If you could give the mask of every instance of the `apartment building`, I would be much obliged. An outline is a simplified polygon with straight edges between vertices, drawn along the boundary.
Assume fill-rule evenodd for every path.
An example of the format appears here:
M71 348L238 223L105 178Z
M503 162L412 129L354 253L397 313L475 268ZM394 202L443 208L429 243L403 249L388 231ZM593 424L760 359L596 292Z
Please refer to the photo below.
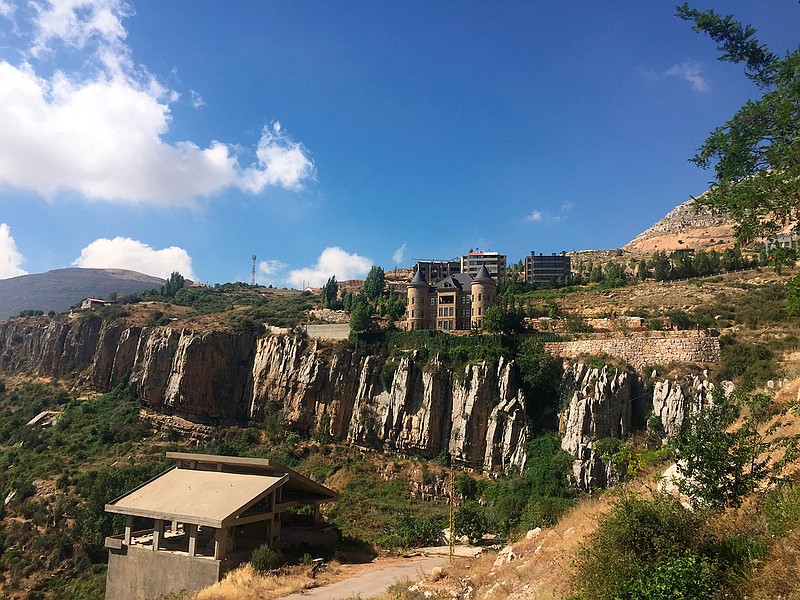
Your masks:
M476 277L482 267L485 267L489 274L495 280L506 277L507 271L507 255L496 252L487 252L470 249L467 255L462 256L460 260L460 272L466 274Z
M571 271L570 257L563 252L559 254L544 255L540 252L537 256L533 250L530 255L525 257L524 263L525 275L525 281L529 283L539 283L554 282L560 278L565 279L569 278Z

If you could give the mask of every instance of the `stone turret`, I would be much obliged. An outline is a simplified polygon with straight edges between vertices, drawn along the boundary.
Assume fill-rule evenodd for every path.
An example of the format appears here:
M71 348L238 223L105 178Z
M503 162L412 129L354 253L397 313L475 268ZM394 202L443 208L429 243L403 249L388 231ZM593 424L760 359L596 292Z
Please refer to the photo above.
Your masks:
M427 329L430 325L429 313L430 301L430 285L419 270L415 274L412 280L408 285L407 293L408 307L408 330L414 330Z
M482 329L483 317L486 309L492 306L496 303L496 282L490 275L485 266L482 266L478 273L471 284L471 324L473 328Z

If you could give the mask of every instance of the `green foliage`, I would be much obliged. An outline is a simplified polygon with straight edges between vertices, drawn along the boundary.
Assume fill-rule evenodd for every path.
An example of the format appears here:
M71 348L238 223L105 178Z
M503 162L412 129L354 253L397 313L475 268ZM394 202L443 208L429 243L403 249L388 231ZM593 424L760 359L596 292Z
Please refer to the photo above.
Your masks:
M720 338L722 364L718 373L719 378L735 381L748 388L753 388L775 378L777 374L775 368L772 351L764 344L741 341L732 335L725 335Z
M170 322L169 317L165 316L163 312L158 310L150 311L150 314L146 323L146 326L151 327L161 326L168 325Z
M770 492L767 496L763 509L769 531L774 535L781 536L796 528L800 527L800 485L796 484L785 484Z
M160 292L161 295L167 298L174 298L180 290L184 288L186 281L182 275L178 272L172 272L166 283L161 287Z
M690 416L688 426L679 436L676 443L675 454L679 472L683 477L679 483L681 490L699 504L715 508L739 505L743 497L765 479L769 472L769 457L764 455L776 444L776 440L769 442L758 430L758 422L748 415L734 431L727 430L741 414L740 405L731 398L726 398L721 388L715 388L713 398L713 404Z
M555 436L539 436L530 442L527 451L526 469L518 476L510 476L488 485L484 493L488 506L491 523L493 528L504 535L508 535L517 530L525 530L540 526L544 527L555 523L559 515L574 502L574 493L567 481L567 474L572 466L572 457L561 449L559 441Z
M384 364L381 370L380 378L383 389L387 391L391 389L395 374L399 365L397 361L389 359Z
M383 292L385 284L385 274L383 269L377 265L373 265L371 268L364 281L363 288L363 292L366 298L374 302L380 297Z
M321 288L320 292L323 308L337 309L341 307L338 300L338 283L335 276L331 276L327 281L325 285Z
M676 498L659 495L649 501L630 495L624 495L616 501L610 513L602 519L596 531L579 554L574 575L574 583L584 596L596 600L611 600L637 598L661 598L656 595L642 595L648 592L656 594L658 584L649 585L653 580L668 583L671 571L675 571L671 581L677 585L684 579L678 575L685 564L681 561L674 562L678 556L697 556L701 564L712 546L704 512L685 509ZM631 596L633 589L639 596Z
M483 535L489 532L489 521L486 509L476 502L468 502L459 507L454 516L454 520L455 536L461 536L465 535L473 542L481 539Z
M785 287L786 291L787 307L786 311L788 316L797 319L800 315L800 275L787 282Z
M484 330L492 334L498 334L507 338L525 330L522 311L516 309L512 306L503 306L498 304L487 308L484 314L483 323Z
M631 585L628 597L632 600L673 600L677 598L688 600L707 600L713 597L717 586L715 579L714 568L706 558L686 554L669 556L655 565L653 571L637 580Z
M404 548L418 547L438 544L444 524L443 517L430 517L414 516L410 510L405 510L401 515L394 534L389 531L382 541L383 545L398 546Z
M795 219L800 201L800 151L796 140L800 138L800 114L797 110L800 94L797 82L800 75L800 48L790 52L781 60L755 39L755 28L742 26L730 16L723 17L712 10L702 12L685 5L678 7L678 17L694 22L693 29L707 33L718 45L722 60L744 64L746 75L765 91L760 99L748 101L731 119L711 133L692 160L702 168L714 168L715 183L709 192L698 199L698 203L723 210L737 222L737 239L746 241L774 232L787 222Z
M533 398L544 404L553 404L557 402L558 388L561 372L561 363L545 351L543 342L533 337L527 337L520 344L516 353L516 361L522 379L533 395Z
M768 254L768 260L775 270L778 275L780 275L784 266L793 266L797 260L797 253L795 249L777 246L771 249Z
M250 562L254 569L260 573L267 573L286 564L286 560L281 550L271 548L267 543L257 548L253 553L251 557Z
M364 333L370 330L372 326L371 315L372 315L371 306L365 301L357 299L351 312L350 324L351 332L358 333Z

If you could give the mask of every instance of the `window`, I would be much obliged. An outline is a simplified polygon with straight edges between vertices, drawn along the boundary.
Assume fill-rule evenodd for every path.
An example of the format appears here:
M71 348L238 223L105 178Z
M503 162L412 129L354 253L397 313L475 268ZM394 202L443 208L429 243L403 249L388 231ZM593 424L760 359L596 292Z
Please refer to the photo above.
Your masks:
M482 301L482 293L479 293L478 296L478 300L479 302Z
M482 307L478 307L478 315L481 316L482 314Z
M432 297L431 296L430 301L431 306L435 306L436 304L436 297Z
M454 309L455 308L451 307L449 309L449 315L447 316L454 316Z
M411 300L411 304L415 304L416 297L412 296Z
M435 318L435 312L436 311L432 310L430 312L430 318L433 319Z

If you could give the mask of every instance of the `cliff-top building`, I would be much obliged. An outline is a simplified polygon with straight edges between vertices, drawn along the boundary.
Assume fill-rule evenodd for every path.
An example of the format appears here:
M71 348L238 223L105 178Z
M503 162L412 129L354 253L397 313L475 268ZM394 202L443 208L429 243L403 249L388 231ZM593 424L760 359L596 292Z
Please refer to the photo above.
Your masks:
M432 286L428 282L420 270L416 272L412 280L408 285L408 313L407 330L436 329L447 331L458 330L481 329L486 309L496 304L496 282L483 265L475 276L464 273L453 274Z
M490 276L496 279L506 277L507 273L507 255L496 252L487 252L470 249L467 255L461 257L460 272L476 277L482 267L486 268Z

